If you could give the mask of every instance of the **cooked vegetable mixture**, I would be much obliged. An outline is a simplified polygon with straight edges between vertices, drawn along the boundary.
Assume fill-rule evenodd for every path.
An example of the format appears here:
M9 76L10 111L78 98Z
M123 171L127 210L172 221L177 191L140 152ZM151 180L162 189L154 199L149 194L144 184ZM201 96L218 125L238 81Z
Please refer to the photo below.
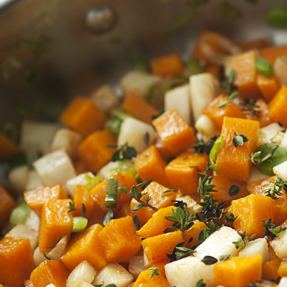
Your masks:
M102 85L87 97L77 96L71 101L62 113L59 120L62 124L22 120L20 143L16 145L4 133L0 133L0 159L12 162L9 176L14 196L9 195L11 188L0 186L0 228L3 237L0 243L0 282L5 286L46 287L89 287L96 286L139 287L270 286L287 287L287 46L278 47L270 46L265 38L244 42L235 42L215 32L205 31L199 37L188 61L184 63L180 55L174 54L154 59L147 65L137 65L142 69L129 71L120 79L121 97L108 85Z

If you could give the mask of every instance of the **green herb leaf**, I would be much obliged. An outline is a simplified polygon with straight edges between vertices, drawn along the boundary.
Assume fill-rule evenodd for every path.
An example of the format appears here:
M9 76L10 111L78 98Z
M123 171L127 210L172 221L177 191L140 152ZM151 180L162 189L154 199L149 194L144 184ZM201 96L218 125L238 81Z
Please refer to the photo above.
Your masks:
M247 98L240 101L240 106L245 115L252 117L254 116L258 118L260 118L260 113L261 115L260 108L257 104L257 99L251 99Z
M70 202L69 201L68 209L67 213L73 212L73 211L78 209L79 208L75 208L74 203Z
M114 213L112 209L113 208L109 208L105 216L103 221L103 225L105 226L113 219Z
M173 189L169 189L165 190L162 194L163 195L170 192L175 192L175 190Z
M212 265L218 262L219 261L215 258L211 256L208 256L208 255L204 257L201 261L206 265Z
M221 82L221 86L224 91L224 94L229 95L230 95L235 91L237 90L237 86L234 84L234 80L236 75L234 70L231 70L229 74L226 79L225 79Z
M236 195L239 191L241 189L236 185L232 185L229 190L229 195L232 196Z
M157 267L152 267L148 269L153 271L151 272L150 277L151 278L153 278L155 274L156 276L160 275L160 273Z
M218 137L214 143L214 144L211 150L209 155L210 159L210 162L212 166L213 170L218 172L219 170L218 166L216 164L216 160L218 152L223 148L224 142L224 138L225 137L222 136Z
M86 212L86 208L84 203L82 203L82 208L81 215L79 216L83 217L84 217L84 216Z
M214 137L205 142L204 143L203 139L200 140L196 143L192 145L192 148L194 148L196 153L207 153L205 154L209 155L212 148L216 139L216 137Z
M113 153L112 157L112 161L115 161L128 159L128 160L132 159L132 158L137 156L137 152L136 152L135 148L128 146L127 143L126 144L118 146L119 145L112 145L108 144L107 147L114 148L118 148L118 150L117 151Z
M225 215L225 219L223 220L227 223L230 223L232 227L234 222L238 217L239 216L234 216L234 214L232 213L228 216L229 215Z
M262 58L259 57L255 59L255 67L258 72L263 75L267 77L272 77L273 75L273 68L271 64L266 60Z
M248 138L244 135L242 134L238 134L238 136L235 132L234 134L234 139L233 137L232 142L234 146L234 147L243 146L244 143L247 142L248 142Z
M269 236L272 240L279 236L282 232L286 230L287 228L282 228L279 226L276 227L276 225L271 223L272 221L272 219L270 217L266 222L262 221L262 226L266 228L265 229L264 238L268 240L270 238L268 238Z
M52 249L58 244L61 239L59 239L56 243L51 246L45 248L49 249Z
M48 256L43 250L42 252L44 256L47 260L52 260L52 258L48 257Z
M222 108L226 106L226 105L232 103L230 102L239 96L239 93L237 92L232 92L234 93L230 94L230 97L229 95L226 101L224 101L218 105L218 108Z
M224 261L230 257L230 254L228 254L220 256L220 261Z
M282 189L284 189L287 193L287 181L282 181L284 180L280 177L277 177L276 181L271 181L269 182L274 184L270 187L264 189L265 193L265 195L270 197L275 200L278 199L277 196L281 196L283 193L282 194Z
M203 279L201 279L196 283L196 287L204 287L207 285L203 283Z
M138 230L140 229L140 224L139 219L137 215L134 215L133 217L133 221L137 231Z

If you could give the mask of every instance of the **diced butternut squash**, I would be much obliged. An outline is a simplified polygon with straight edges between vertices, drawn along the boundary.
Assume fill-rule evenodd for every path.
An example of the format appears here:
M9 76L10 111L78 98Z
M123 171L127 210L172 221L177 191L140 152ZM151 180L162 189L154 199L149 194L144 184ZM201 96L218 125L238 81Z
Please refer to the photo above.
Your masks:
M112 220L99 232L99 238L103 248L106 257L108 261L125 262L129 260L140 250L141 246L141 242L140 238L136 233L136 229L132 217L128 216L126 217L120 218Z
M269 116L272 120L276 122L280 122L284 127L287 127L287 116L286 118L287 110L287 86L283 85L281 88L269 104Z
M123 203L121 207L118 210L114 212L115 216L115 218L118 218L127 216L131 216L131 214L130 201Z
M198 172L204 172L206 166L209 159L208 155L202 154L198 154L191 152L184 152L177 157L168 164L165 169L168 180L172 189L178 189L184 194L191 194L196 192L198 187L199 177Z
M149 204L154 207L158 209L173 205L175 203L172 201L176 199L176 193L174 192L170 192L163 194L168 188L159 184L158 182L152 181L143 191L143 193L147 193L142 197L142 201L146 199L150 196ZM155 211L148 207L143 207L135 211L132 210L133 208L139 204L135 199L132 199L131 204L131 209L132 215L132 216L137 215L139 219L140 225L143 226L152 216L155 212Z
M243 54L233 57L231 61L231 66L234 71L236 75L234 83L238 88L240 95L245 98L260 98L261 94L259 89L257 85L257 77L258 73L255 67L255 60L257 57L256 51L250 51Z
M223 70L222 66L221 66L214 64L207 64L204 68L204 73L208 73L214 76L216 79L221 80L223 75Z
M142 181L149 180L147 179L152 179L163 185L168 185L168 180L167 176L165 172L165 168L166 164L155 147L156 146L151 146L140 154L134 161L134 164L137 171Z
M273 47L268 47L260 50L261 57L263 58L272 64L274 64L275 61L277 57L282 56L287 56L287 46L277 46Z
M167 161L172 158L176 156L177 155L173 153L168 149L159 136L157 136L155 143L155 148L157 149L164 161Z
M171 55L170 55L154 59L151 62L151 69L153 74L158 76L165 77L171 76L172 77L177 77L182 76L184 69L182 61L179 54L173 54Z
M164 260L167 258L166 253L168 254L172 254L173 250L177 244L178 244L183 241L182 232L180 231L177 231L173 232L167 233L152 237L142 240L142 246L145 253L149 262L152 263Z
M213 122L218 129L221 130L223 124L223 120L225 116L230 117L241 118L245 118L244 114L238 105L231 101L228 103L223 107L219 108L218 106L227 100L227 96L223 94L221 94L212 101L207 107L204 112L204 114L208 116Z
M103 130L92 134L85 139L79 146L77 151L79 157L89 169L91 172L96 173L106 164L111 160L112 154L117 150L113 148L107 147L108 144L115 145L116 141L112 134L107 130Z
M187 124L176 110L172 110L166 112L157 118L152 122L154 126L160 137L169 150L173 153L178 153L184 151L190 147L194 143L196 139L194 134L194 130Z
M278 257L276 257L266 262L263 266L262 278L265 280L273 280L271 279L277 280L278 276L279 278L278 269L280 265L281 261Z
M39 246L40 252L48 253L52 249L48 248L52 246L56 243L62 238L67 235L69 236L71 232L73 224L73 216L72 212L68 212L69 210L69 203L71 203L71 199L63 199L61 200L51 200L43 205L39 234Z
M238 216L233 225L237 232L242 233L245 231L247 236L250 236L256 233L256 238L263 237L264 235L264 228L261 223L263 221L267 221L270 217L273 223L274 215L272 198L256 194L251 195L247 196L240 199L234 200L231 203L231 212L235 215L233 216Z
M61 120L64 124L78 132L84 137L90 134L95 131L103 128L105 123L107 119L106 115L94 104L92 100L82 97L75 97L73 100L63 112L61 115Z
M6 135L1 132L0 133L0 161L6 160L17 154L20 150L19 149Z
M235 43L241 50L245 52L246 51L257 49L261 49L269 46L269 45L268 41L264 38L260 38L258 39L254 39L246 41L235 42Z
M28 190L24 192L24 199L28 206L32 209L40 216L42 212L42 208L44 204L48 202L49 200L66 199L67 197L63 188L62 185L57 184L57 185L50 186L38 187L34 189Z
M0 229L7 223L8 223L10 215L12 211L16 206L16 202L14 200L10 195L7 190L3 185L0 185Z
M266 101L269 102L275 96L279 89L279 86L275 77L266 77L260 74L258 74L257 79L257 85Z
M141 272L134 284L133 287L168 287L170 286L165 278L162 274L158 275L153 275L155 276L151 277L152 270L146 270L142 272Z
M220 175L221 174L216 174L213 178L211 182L210 183L215 185L214 189L218 191L217 192L213 192L213 198L219 202L221 202L225 199L225 205L230 205L232 200L238 199L245 196L249 195L246 182L231 179ZM233 195L229 195L230 188L233 186L237 186L239 189L237 193Z
M66 281L68 278L70 272L69 271L61 261L57 260L47 260L43 262L31 273L30 280L31 280L35 287L44 287L50 284L52 284L56 287L65 287L66 285Z
M35 267L33 252L31 248L30 242L28 238L12 237L6 237L0 241L0 282L5 285L18 286L24 282L24 280L28 279L30 274Z
M205 223L200 221L196 220L192 226L187 230L184 231L182 235L185 242L185 246L188 248L189 248L194 245L196 245L200 243L198 237L202 229L206 229L207 227Z
M214 265L214 279L215 285L233 286L236 287L245 286L249 285L251 281L256 281L261 279L262 271L262 258L261 254L257 255L242 257L234 257L225 261L219 262Z
M100 241L98 234L104 228L99 224L94 224L80 233L73 235L70 240L67 249L64 254L61 258L61 260L70 271L71 271L78 265L85 260L93 266L97 270L101 269L106 265L107 261L103 250Z
M107 179L103 181L91 190L90 192L93 199L101 208L104 212L108 212L108 209L105 205L105 199L107 192ZM132 175L118 172L110 176L116 178L118 183L125 187L129 190L131 189L133 185L137 185L137 183L135 179ZM117 212L120 208L125 202L129 202L131 201L131 197L127 194L122 191L120 191L118 200L118 204L116 208L115 207L114 212Z
M151 268L157 268L159 273L166 278L165 271L165 265L171 262L170 261L167 257L167 259L165 259L161 261L154 262L151 264Z
M283 262L282 260L278 269L278 274L281 278L283 277L287 277L287 261L283 260Z
M143 99L135 94L133 93L129 93L126 97L123 104L123 109L127 112L134 116L136 118L148 124L152 124L152 116L154 116L158 115L158 110L157 110Z
M286 192L282 192L282 195L278 196L275 197L278 199L273 199L274 217L274 222L277 226L278 225L284 222L287 218L287 196ZM274 185L275 184L270 181L276 182L277 178L278 177L274 176L258 182L253 183L248 185L247 188L250 194L254 194L265 195L266 197L266 189Z
M173 210L175 211L176 207L172 206L167 206L169 207L162 208L157 211L140 230L137 231L137 234L143 238L146 238L155 236L159 235L163 233L165 229L171 226L173 222L164 218L167 216L173 215L172 209Z
M83 206L84 204L86 210L83 216L88 219L90 219L89 218L94 206L94 202L92 197L90 193L85 187L81 185L77 185L76 188L74 196L74 205L77 210L74 210L73 212L73 216L80 216L82 212Z
M224 139L224 145L222 149L218 152L216 163L219 168L220 175L237 180L244 181L248 181L251 165L251 161L245 158L245 156L250 157L252 151L253 153L257 146L259 126L259 122L243 119L225 117L224 120L221 135ZM236 133L237 135L242 134L247 137L248 141L243 143L243 146L239 146L235 147L232 141Z

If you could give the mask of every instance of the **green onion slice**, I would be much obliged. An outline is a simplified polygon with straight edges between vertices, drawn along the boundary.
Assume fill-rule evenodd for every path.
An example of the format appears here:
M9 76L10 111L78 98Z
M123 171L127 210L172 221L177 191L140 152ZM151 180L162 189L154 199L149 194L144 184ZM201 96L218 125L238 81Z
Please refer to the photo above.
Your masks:
M210 157L210 162L212 166L213 170L218 172L219 170L218 166L215 164L218 152L223 148L224 142L224 138L225 137L221 136L219 137L218 137L214 143L214 144L211 150L209 155Z
M83 217L73 217L73 223L72 232L79 232L83 231L86 227L88 222L87 218Z
M273 68L271 64L266 60L262 58L256 58L255 61L255 66L258 72L263 75L267 77L272 77L273 75Z
M18 224L24 224L31 211L30 207L25 203L22 203L13 209L13 210L10 216L10 217L9 221L12 226L16 226Z
M106 184L107 190L107 191L105 199L105 206L109 208L116 208L117 206L118 200L118 196L119 194L117 186L117 182L116 178L112 177L109 177L107 180L107 186Z

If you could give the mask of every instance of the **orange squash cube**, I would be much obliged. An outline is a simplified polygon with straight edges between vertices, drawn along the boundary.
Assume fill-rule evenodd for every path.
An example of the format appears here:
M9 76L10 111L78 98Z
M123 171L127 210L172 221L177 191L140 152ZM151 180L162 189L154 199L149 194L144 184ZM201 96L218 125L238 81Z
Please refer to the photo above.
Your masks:
M262 58L263 58L269 62L273 65L277 57L282 56L286 56L287 54L287 46L274 46L272 47L267 47L260 50L260 54Z
M167 165L165 169L166 174L171 187L171 188L175 189L179 189L183 194L187 194L189 195L196 192L198 187L199 179L198 171L204 172L206 166L209 159L208 155L202 154L198 154L191 152L186 152L181 154Z
M166 163L165 162L161 157L155 146L151 146L140 154L137 157L134 161L134 164L137 171L142 181L152 179L163 185L168 185L168 179L165 170Z
M185 247L189 248L194 245L199 244L199 241L198 236L202 229L206 229L207 227L205 223L197 220L195 220L193 225L187 230L184 231L182 235L185 242ZM192 240L190 239L193 238Z
M219 174L223 176L237 180L244 181L248 181L249 177L250 169L251 165L251 161L245 158L245 156L250 157L252 151L253 153L257 146L259 127L259 122L250 120L234 118L226 117L225 116L221 134L224 138L224 145L222 149L218 152L216 163L219 168ZM237 135L242 134L247 137L248 141L243 144L243 146L239 146L235 147L232 141L236 133Z
M269 104L269 116L272 120L276 122L280 122L284 127L287 127L287 86L283 85L275 96L271 101Z
M152 123L160 137L168 149L173 153L177 153L182 152L188 149L197 140L194 134L194 130L185 122L179 113L175 110L171 110L164 113L153 121Z
M273 202L272 198L256 194L253 194L239 199L231 201L231 212L235 215L233 216L238 216L233 225L235 230L240 233L243 233L245 230L248 237L256 233L256 238L263 237L264 235L264 228L261 223L262 221L266 221L270 218L274 220Z
M281 261L278 257L276 257L272 259L263 264L262 278L265 280L273 280L271 279L277 280L279 276L278 271Z
M67 197L63 188L62 185L56 184L58 185L39 187L34 189L28 190L24 192L24 199L28 206L33 210L40 216L42 212L42 208L44 204L48 202L49 200L66 199Z
M60 118L63 123L72 129L73 129L85 137L95 131L103 128L105 123L107 119L106 115L94 104L92 100L82 97L75 97L65 110L62 113Z
M257 79L257 84L263 96L267 102L269 102L275 96L279 89L279 86L275 77L265 77L264 75L258 74Z
M133 287L168 287L170 286L164 276L163 276L161 272L160 275L154 275L151 279L151 274L152 270L146 270L141 272L134 284Z
M0 185L0 229L7 223L8 223L10 215L12 211L16 206L16 202L14 200L10 195L6 189L3 185Z
M278 269L278 274L281 278L283 277L287 277L287 261L283 260L283 262L282 260Z
M84 260L88 261L97 271L105 266L107 262L99 237L99 232L104 228L99 224L95 224L85 229L83 232L73 235L70 240L67 248L64 254L61 258L62 261L69 270L71 271L79 264Z
M136 233L136 229L134 223L133 218L129 216L125 217L111 220L99 233L99 238L103 248L106 257L108 261L125 262L129 260L140 250L141 246L141 242L140 238Z
M110 161L113 154L116 150L115 148L111 148L107 147L108 144L115 145L116 141L112 134L107 130L103 130L94 133L88 136L78 147L77 151L79 158L83 161L87 168L94 173L96 173L106 164Z
M84 203L85 209L85 214L83 216L88 219L90 219L89 218L94 206L94 202L92 197L90 193L85 187L81 185L77 185L75 190L74 197L74 205L77 210L74 210L73 212L73 216L81 216L83 205Z
M151 69L153 74L156 75L163 77L177 77L182 76L184 69L184 68L180 55L176 54L171 54L173 55L170 55L154 59L151 62Z
M50 284L54 284L55 287L64 287L66 286L66 282L70 273L69 271L61 261L57 260L47 260L43 262L38 266L38 267L34 269L30 276L30 279L35 287L44 287Z
M47 247L53 246L57 242L66 235L70 235L72 229L73 223L73 216L72 212L68 212L69 210L69 205L72 201L69 199L63 199L61 200L51 200L44 204L42 211L40 226L39 235L39 246L40 252L45 251L43 252L48 253L51 249Z
M0 282L5 285L20 286L18 285L23 284L24 280L28 279L30 274L35 267L32 248L31 247L30 241L28 238L12 237L6 237L0 241Z

